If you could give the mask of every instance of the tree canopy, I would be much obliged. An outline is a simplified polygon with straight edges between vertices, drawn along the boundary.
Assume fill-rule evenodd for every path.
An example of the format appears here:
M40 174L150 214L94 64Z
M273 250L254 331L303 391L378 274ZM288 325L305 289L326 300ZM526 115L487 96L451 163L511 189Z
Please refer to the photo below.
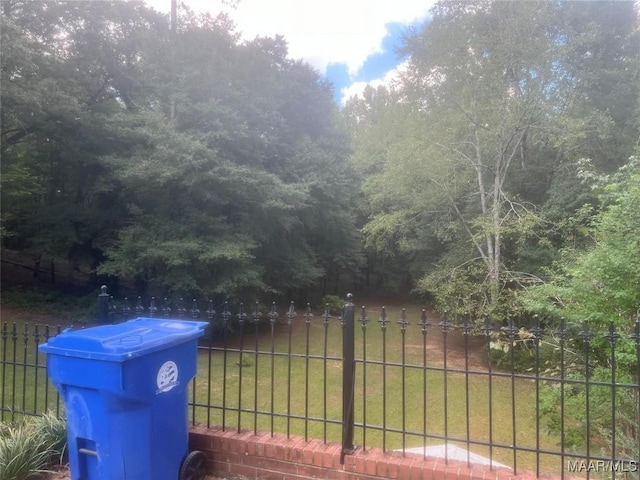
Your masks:
M628 198L634 199L633 175L620 184L619 197L609 201L583 180L587 158L594 178L611 178L636 154L640 135L640 34L637 5L630 1L574 2L542 1L439 1L424 24L406 32L400 53L405 59L395 84L367 89L340 110L333 100L333 86L306 62L289 58L286 39L279 36L242 40L228 16L197 15L182 5L173 29L167 17L136 1L85 2L2 0L1 221L2 246L36 258L53 257L107 278L129 279L152 289L228 296L264 292L293 294L309 287L327 294L362 285L374 273L378 289L410 289L432 300L437 309L479 316L523 314L543 297L523 294L554 288L577 290L582 273L584 286L615 257L618 266L633 266L637 245L626 240L637 232ZM621 285L634 275L622 270L599 282L625 301L626 316L637 299ZM545 309L555 316L557 304L580 311L569 298Z
M633 2L470 2L442 1L435 5L430 22L406 36L403 53L409 56L397 86L368 91L363 98L352 98L346 108L353 134L353 164L365 175L364 190L368 220L363 229L365 244L380 256L392 254L403 264L419 262L418 291L431 294L441 309L457 312L515 314L524 307L515 297L520 289L543 282L543 268L555 259L558 249L568 240L567 221L591 195L576 176L578 159L590 158L600 171L613 171L631 155L638 139L638 17Z
M2 76L3 232L5 246L91 265L99 273L135 279L141 284L174 290L234 295L244 290L284 292L317 284L323 276L356 271L360 261L358 234L350 206L353 176L347 162L348 140L333 100L332 88L311 66L288 58L286 42L280 37L241 42L227 16L198 16L183 7L175 34L171 32L167 18L137 2L34 2L14 0L3 2Z

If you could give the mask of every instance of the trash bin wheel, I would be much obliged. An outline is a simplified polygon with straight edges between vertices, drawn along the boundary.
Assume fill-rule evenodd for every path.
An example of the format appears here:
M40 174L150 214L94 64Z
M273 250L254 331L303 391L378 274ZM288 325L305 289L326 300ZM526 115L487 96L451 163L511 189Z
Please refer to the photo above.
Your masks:
M185 458L179 470L179 480L204 480L206 477L206 457L204 453L200 451L191 451Z

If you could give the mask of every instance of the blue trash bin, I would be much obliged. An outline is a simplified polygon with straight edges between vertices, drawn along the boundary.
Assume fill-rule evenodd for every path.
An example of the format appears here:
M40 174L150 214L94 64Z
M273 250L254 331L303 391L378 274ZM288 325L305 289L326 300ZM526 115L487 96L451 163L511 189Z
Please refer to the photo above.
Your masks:
M195 375L197 367L197 339L204 334L205 322L139 318L121 324L100 326L75 331L68 329L39 346L40 351L47 353L48 375L64 400L67 417L69 462L73 480L176 480L181 476L188 450L188 385Z

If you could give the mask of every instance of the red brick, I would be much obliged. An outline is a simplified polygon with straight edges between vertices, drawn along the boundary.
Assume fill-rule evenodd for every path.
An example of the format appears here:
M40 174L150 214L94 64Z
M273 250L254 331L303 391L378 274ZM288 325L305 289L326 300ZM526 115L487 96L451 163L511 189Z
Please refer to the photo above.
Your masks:
M323 468L323 472L321 478L324 480L343 480L347 479L349 474L345 472L339 468ZM338 464L339 466L339 461Z
M255 450L255 455L260 456L264 456L266 455L265 450L266 450L266 446L272 442L274 438L270 435L272 434L267 434L255 440L256 452Z
M389 474L388 467L389 462L390 458L377 449L371 459L375 462L376 470L375 474L380 477L387 478L391 478Z
M248 466L242 465L231 465L229 473L233 475L241 475L246 476L250 478L257 478L257 471L255 467Z
M312 460L312 465L319 467L323 467L324 465L324 454L327 449L328 448L326 444L320 444L314 448Z
M400 478L404 480L408 480L410 477L410 469L412 461L412 459L408 458L405 457L398 460L398 464L399 474L398 478Z
M312 478L322 478L322 479L326 478L326 469L322 468L311 465L300 465L297 472L299 476L303 477Z
M377 457L376 452L372 452L368 452L364 460L365 461L364 466L364 474L373 476L377 475Z
M281 473L277 471L264 470L260 470L257 474L259 479L262 480L282 480L286 478L292 478L291 476L287 475L286 476Z
M291 461L298 463L303 463L304 459L305 451L308 445L308 443L302 439L292 447L291 452Z
M510 480L514 479L520 475L514 475L512 470L511 469L503 468L497 468L494 473L494 477L492 477L498 480Z
M344 471L349 472L355 472L356 470L356 461L354 455L345 455L344 458L344 463L342 467Z
M205 425L199 424L198 424L191 426L189 429L189 434L190 438L194 436L201 437L210 437L210 431Z
M229 439L235 435L235 432L232 432L228 430L220 433L217 438L218 438L220 446L218 451L228 451L229 449Z
M433 480L446 480L446 465L444 460L437 458L433 460L431 466L430 464L431 478Z
M355 460L355 471L359 474L364 474L365 472L365 465L366 459L368 455L367 453L360 450L357 450L353 456Z
M260 466L260 471L274 471L281 472L285 476L293 475L297 475L299 468L298 464L288 462L273 460L266 459L262 459Z
M483 480L490 477L490 467L481 465L472 465L470 476L470 480Z
M229 442L228 446L229 452L234 453L240 453L244 454L246 450L245 443L238 434L230 438L229 437Z
M212 437L212 448L215 452L220 451L223 449L222 444L222 439L220 436L216 435Z
M270 468L274 461L265 457L261 457L249 455L247 455L244 464L248 466L252 466L258 468Z
M284 437L279 437L276 439L274 439L274 451L273 458L278 459L283 459L285 456L285 446L288 441L288 440L285 435Z
M296 441L296 437L287 438L287 435L279 436L274 439L275 443L275 458L285 461L289 462L293 462L293 448Z
M281 434L274 434L270 441L265 443L264 456L270 457L271 458L275 458L276 454L276 444L282 439L283 435Z
M302 454L301 464L302 463L308 465L313 463L313 447L307 443L304 447Z
M323 451L323 466L330 469L340 468L340 453L342 448L340 444L330 443L332 444L327 444L327 448Z
M401 452L389 452L387 453L383 453L387 459L387 474L388 478L395 479L402 478L400 475L400 465L403 458Z
M225 474L229 473L230 469L230 465L229 463L216 460L215 459L212 463L212 469L208 471L214 473Z
M223 426L215 425L213 426L212 426L208 429L215 435L219 435L225 430L221 427Z
M270 434L265 432L259 432L259 434L253 438L247 440L246 451L250 455L257 455L257 448L258 442L262 439L266 437L268 439L270 438Z
M251 431L247 432L244 432L237 437L239 444L237 452L239 453L247 454L248 445L255 437L254 433Z
M276 452L277 458L289 461L291 461L293 457L293 452L292 450L295 445L304 441L304 440L299 437L295 436L290 436L288 439L286 435L283 435L278 441L276 445Z
M212 446L213 450L218 451L221 449L222 439L222 430L219 428L213 428L209 429L209 434L212 438Z
M283 454L283 460L290 462L295 462L299 461L302 456L301 452L306 445L306 443L303 438L295 436L297 437L292 437L283 445L284 449Z
M303 456L303 462L306 464L311 465L313 464L314 452L315 449L323 445L322 441L314 439L307 443L304 449Z
M234 437L237 433L237 431L238 430L227 427L226 429L222 430L221 435L222 436L228 438Z
M230 439L235 437L236 435L236 431L234 430L228 429L224 431L223 431L220 436L226 441L227 449L228 447L228 443Z
M245 455L232 452L227 452L229 453L224 454L222 460L227 462L231 464L236 464L240 465L245 463Z

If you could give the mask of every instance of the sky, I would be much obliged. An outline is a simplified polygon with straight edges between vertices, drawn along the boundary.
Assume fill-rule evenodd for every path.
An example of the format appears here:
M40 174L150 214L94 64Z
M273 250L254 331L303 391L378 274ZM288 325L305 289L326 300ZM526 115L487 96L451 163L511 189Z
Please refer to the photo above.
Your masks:
M221 11L227 12L235 22L243 39L250 40L258 36L283 35L288 43L290 58L303 59L334 84L337 102L342 105L349 97L362 91L367 84L375 86L388 82L393 78L395 70L402 61L397 54L403 32L412 26L418 26L427 20L429 10L435 0L178 0L196 11L208 11L215 15ZM170 12L171 0L145 0L147 4L160 11Z

